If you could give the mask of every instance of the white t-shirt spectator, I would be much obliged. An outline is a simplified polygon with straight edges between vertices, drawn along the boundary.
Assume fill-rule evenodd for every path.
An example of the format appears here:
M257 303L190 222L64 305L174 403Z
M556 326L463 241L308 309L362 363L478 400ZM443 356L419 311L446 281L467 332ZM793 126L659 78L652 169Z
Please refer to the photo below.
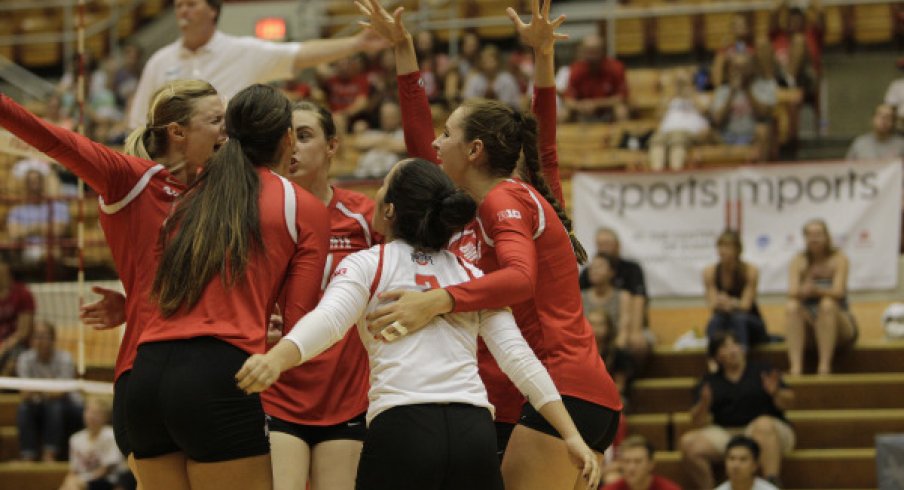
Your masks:
M855 139L849 148L846 157L849 160L863 160L889 158L895 158L904 156L904 137L897 135L890 135L881 141L876 137L875 133L870 132L859 136Z
M884 100L885 103L894 106L896 110L898 118L904 117L904 77L893 81L889 86L886 92Z
M767 481L761 478L755 478L754 483L750 490L779 490L778 488L771 484ZM729 480L718 486L715 490L734 490Z
M92 439L87 429L83 429L71 436L69 444L70 469L83 481L87 482L93 479L92 473L103 467L114 467L120 465L124 459L116 444L113 428L109 426L104 426L96 438ZM111 473L108 477L112 484L115 476Z
M155 52L145 66L136 89L129 116L129 127L134 128L145 124L151 96L167 82L179 79L198 79L207 81L227 100L249 85L291 78L300 43L274 43L250 37L236 37L217 31L208 43L193 52L183 47L181 38Z
M520 109L521 103L521 94L520 89L516 80L512 74L508 72L500 72L492 82L492 86L484 74L476 71L474 71L466 78L462 93L464 100L475 98L492 98L498 100L515 109Z

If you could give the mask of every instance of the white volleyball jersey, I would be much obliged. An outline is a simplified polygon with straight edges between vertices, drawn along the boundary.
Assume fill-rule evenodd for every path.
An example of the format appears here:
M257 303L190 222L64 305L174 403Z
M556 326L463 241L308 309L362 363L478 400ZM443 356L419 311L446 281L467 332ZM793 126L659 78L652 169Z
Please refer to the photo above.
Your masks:
M370 382L368 422L381 412L395 406L424 403L465 403L492 409L477 369L477 335L481 335L502 368L536 407L560 398L548 374L524 340L508 310L490 310L442 315L423 328L391 343L377 339L367 330L366 315L382 304L378 297L381 292L400 289L419 290L444 287L464 282L481 275L480 271L447 251L431 253L418 252L401 239L347 256L338 266L317 308L302 319L285 338L298 345L303 361L312 358L342 338L351 326L357 324L360 336L369 356Z

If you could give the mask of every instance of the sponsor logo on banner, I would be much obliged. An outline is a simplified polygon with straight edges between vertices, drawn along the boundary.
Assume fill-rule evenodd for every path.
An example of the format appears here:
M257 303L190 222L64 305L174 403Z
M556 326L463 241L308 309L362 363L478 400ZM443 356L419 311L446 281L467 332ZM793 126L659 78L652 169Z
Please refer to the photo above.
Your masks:
M828 224L834 243L845 251L852 262L848 285L851 290L895 288L897 281L897 258L901 221L902 169L900 160L883 161L833 162L742 167L675 173L601 173L581 172L574 174L572 202L576 235L583 243L593 244L596 230L602 227L611 228L620 236L622 254L640 262L644 268L649 289L653 296L693 296L703 294L701 274L704 267L717 261L715 240L725 228L740 230L745 245L743 258L760 267L760 291L778 293L787 291L787 268L791 259L803 249L802 227L810 219L822 219Z

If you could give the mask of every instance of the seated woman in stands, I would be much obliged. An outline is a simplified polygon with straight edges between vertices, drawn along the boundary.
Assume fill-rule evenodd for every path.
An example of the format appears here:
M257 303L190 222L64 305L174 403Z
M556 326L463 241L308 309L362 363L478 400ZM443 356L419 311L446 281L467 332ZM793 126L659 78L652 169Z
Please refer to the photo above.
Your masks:
M818 354L817 374L829 374L835 350L839 346L850 345L855 342L858 334L856 323L848 308L846 287L850 262L844 253L833 245L826 223L820 219L813 219L806 223L803 229L805 249L792 260L789 271L788 291L789 299L786 310L786 325L790 375L802 374L804 349L807 331L812 331Z
M591 287L581 293L585 314L592 327L600 355L617 386L624 402L630 383L633 379L637 369L637 362L627 348L627 340L632 319L631 296L629 292L612 284L616 269L616 259L609 254L598 253L591 261L588 267L588 277Z
M740 344L746 349L750 346L767 340L766 329L756 302L757 287L759 272L756 266L741 260L742 244L739 233L733 230L726 230L718 238L716 243L719 259L717 263L707 267L703 274L706 301L713 314L707 325L707 335L710 339L718 332L731 331Z

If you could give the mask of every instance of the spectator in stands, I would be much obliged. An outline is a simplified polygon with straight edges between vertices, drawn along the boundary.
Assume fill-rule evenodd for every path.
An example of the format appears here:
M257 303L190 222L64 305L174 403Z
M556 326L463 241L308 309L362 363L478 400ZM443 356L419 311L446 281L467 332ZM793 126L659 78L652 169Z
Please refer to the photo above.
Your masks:
M123 46L120 57L113 72L112 83L113 90L117 98L118 104L124 108L128 108L136 90L141 75L143 52L139 44L132 43L128 43Z
M462 99L462 93L464 82L471 71L477 68L479 60L479 55L482 50L480 38L474 31L466 31L462 36L458 54L450 60L450 67L444 81L445 100L451 107L461 103Z
M367 118L364 112L368 104L368 100L371 90L367 74L364 72L363 59L358 55L338 60L335 64L335 71L323 82L323 87L326 93L329 108L333 112L334 118L343 132L351 129L351 126L357 118L362 117Z
M644 275L642 268L638 263L621 257L620 252L620 243L617 235L614 230L607 228L601 228L596 235L597 252L605 254L612 258L614 274L612 278L612 285L616 288L626 291L630 296L629 308L625 311L631 316L625 336L625 347L630 351L638 365L642 364L654 343L653 336L647 327L647 307L648 301ZM588 267L583 270L580 276L580 288L585 290L591 287Z
M386 45L379 37L367 30L348 38L282 43L273 43L249 37L236 37L217 31L217 23L224 0L175 0L174 4L177 22L181 35L180 39L160 49L151 56L142 72L129 113L129 127L134 128L145 124L147 107L153 94L169 80L200 78L212 84L220 95L230 98L243 88L253 84L288 79L302 69L338 60L360 51L382 49Z
M894 133L895 119L895 107L887 103L883 103L876 107L872 120L872 131L858 136L852 143L847 152L846 159L851 160L861 160L891 158L898 158L904 156L904 137Z
M628 386L636 374L635 363L627 349L627 336L631 322L631 294L612 285L616 263L615 258L603 253L598 253L591 261L588 267L588 278L592 287L583 291L582 295L584 311L593 329L599 352L606 365L607 369L615 382L625 403Z
M7 229L10 240L22 247L20 258L22 264L27 270L43 266L51 251L55 257L59 256L59 250L48 250L53 241L65 235L70 221L69 207L63 202L52 200L46 197L45 177L37 168L26 171L24 183L25 194L24 203L11 207L7 216Z
M737 12L732 16L730 25L732 38L731 42L715 53L711 71L711 81L713 85L717 87L721 85L725 82L725 73L727 60L733 55L740 54L753 55L755 52L753 37L750 27L747 13Z
M884 102L894 107L896 116L895 127L898 133L904 132L904 76L891 82L885 93ZM904 58L900 58L895 62L898 69L904 71ZM904 15L904 8L898 11Z
M627 109L628 87L625 76L624 64L605 55L603 38L595 33L584 38L581 45L580 59L571 65L568 87L564 96L565 108L573 115L575 120L586 121L600 120L611 121L630 113ZM621 105L623 110L616 110Z
M689 73L682 71L677 71L673 77L674 89L674 96L668 101L659 126L650 143L650 165L652 170L659 171L665 168L667 162L669 168L673 170L683 170L689 150L693 145L706 139L709 131L709 123L704 114L705 110L700 107Z
M73 393L57 392L22 391L22 402L18 405L17 422L21 459L28 461L37 460L40 448L42 461L53 461L57 459L65 441L66 422L73 412L78 412L79 408ZM31 348L20 355L17 362L17 376L21 378L56 379L75 379L75 369L71 355L66 351L57 349L55 345L56 335L55 327L48 322L36 322L31 340Z
M707 336L711 338L721 332L730 331L745 350L751 346L769 340L756 301L759 270L756 266L741 260L743 246L739 233L733 230L726 230L719 235L716 244L719 260L716 264L707 267L703 274L706 301L713 314L707 325Z
M815 219L806 223L803 229L805 250L792 259L789 269L788 290L789 299L786 310L786 331L789 361L789 374L798 375L802 374L806 331L812 330L818 354L817 374L830 374L835 351L838 346L849 346L856 342L858 334L856 323L848 308L847 297L847 283L849 267L849 261L845 253L834 246L825 220Z
M487 45L481 50L477 66L469 72L465 79L461 95L464 101L475 98L496 99L517 110L522 108L522 92L515 77L509 71L504 69L502 56L497 46L493 45Z
M25 347L25 343L30 335L32 330L34 320L35 304L34 298L24 284L15 281L10 266L10 262L4 255L0 255L0 376L10 376L14 375L17 358Z
M723 143L730 145L745 146L754 145L760 149L760 159L764 159L769 153L770 139L770 129L769 120L777 100L775 81L757 77L754 70L753 59L749 54L735 54L729 58L727 65L727 81L716 89L710 109L710 114L713 124Z
M754 439L741 435L736 435L728 443L725 455L725 467L728 480L714 490L778 490L777 486L770 482L757 477L758 465L760 454L760 446Z
M803 89L806 100L814 101L817 94L822 67L821 56L823 47L824 21L821 0L810 0L806 11L796 7L790 7L790 0L777 0L770 18L770 38L776 64L776 79L781 86L790 88L799 87Z
M620 445L618 459L623 475L622 479L604 486L601 490L680 490L680 486L668 479L654 474L655 462L654 457L655 449L652 443L640 435L634 435L626 438Z
M111 400L91 395L86 401L83 416L85 428L71 436L69 443L70 469L59 490L113 490L117 477L117 471L124 460L122 455L116 445L113 428L109 424L111 409Z
M747 362L745 351L732 332L728 331L716 335L710 339L707 354L719 366L716 372L705 375L696 387L697 400L690 412L693 429L683 435L680 440L682 459L695 488L714 488L711 462L724 458L729 440L733 434L746 434L755 440L762 450L759 461L767 480L776 481L779 477L782 454L793 450L796 435L783 414L794 401L794 393L784 383L780 372L764 364Z
M444 81L452 65L451 64L448 55L439 51L436 47L436 40L433 31L424 30L417 33L414 37L415 48L420 65L421 75L427 96L431 104L440 103L445 103L444 96L445 92Z
M395 163L399 161L406 152L400 109L398 103L391 101L384 101L380 108L380 127L357 135L354 140L354 144L361 153L354 175L361 177L377 177L385 175Z

